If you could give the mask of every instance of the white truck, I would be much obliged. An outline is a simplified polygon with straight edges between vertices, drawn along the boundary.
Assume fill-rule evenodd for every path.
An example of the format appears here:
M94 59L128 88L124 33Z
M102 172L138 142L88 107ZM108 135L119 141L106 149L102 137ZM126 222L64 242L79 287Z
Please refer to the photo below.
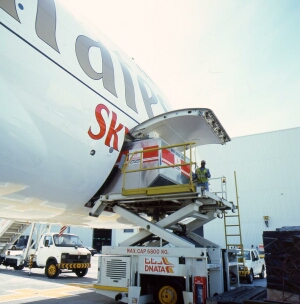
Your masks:
M246 279L246 281L250 284L252 284L255 276L259 276L260 278L264 278L266 269L265 267L265 263L264 259L261 259L256 249L246 249L239 251L238 255L239 269L239 277L242 279Z
M16 270L21 270L27 266L31 272L31 268L45 268L45 273L49 279L56 278L60 273L63 270L73 271L78 277L82 277L86 275L91 265L91 253L83 245L79 237L73 234L63 234L46 232L37 238L39 242L32 241L33 230L35 225L33 223L32 231L26 248L22 251L18 251L8 250L2 258L2 265L12 267Z

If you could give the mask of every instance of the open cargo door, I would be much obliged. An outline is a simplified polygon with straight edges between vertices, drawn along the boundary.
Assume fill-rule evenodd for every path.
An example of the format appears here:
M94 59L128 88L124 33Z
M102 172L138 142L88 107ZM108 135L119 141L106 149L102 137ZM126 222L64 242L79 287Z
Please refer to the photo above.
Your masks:
M230 138L225 130L211 109L204 108L190 109L182 109L173 111L151 118L131 129L126 138L129 141L140 139L145 139L151 137L158 137L162 139L170 145L189 142L195 142L196 146L208 144L224 144L230 140Z

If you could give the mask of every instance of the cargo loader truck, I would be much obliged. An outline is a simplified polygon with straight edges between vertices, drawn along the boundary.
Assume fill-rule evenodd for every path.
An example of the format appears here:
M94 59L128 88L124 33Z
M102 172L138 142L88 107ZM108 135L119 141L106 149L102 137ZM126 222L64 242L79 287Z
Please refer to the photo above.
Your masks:
M215 219L222 220L226 212L235 212L235 205L226 198L226 178L220 177L220 189L207 190L198 186L193 179L193 169L196 163L192 161L192 153L194 145L211 144L224 144L230 140L227 134L212 112L207 109L189 109L191 110L174 111L151 119L133 129L128 133L117 163L108 181L95 198L89 215L97 217L104 211L118 214L141 229L137 234L115 246L103 246L102 253L99 258L97 283L93 285L96 292L121 302L140 304L153 302L164 304L187 303L205 303L207 298L239 286L237 250L223 249L211 240L205 239L199 231L207 223Z

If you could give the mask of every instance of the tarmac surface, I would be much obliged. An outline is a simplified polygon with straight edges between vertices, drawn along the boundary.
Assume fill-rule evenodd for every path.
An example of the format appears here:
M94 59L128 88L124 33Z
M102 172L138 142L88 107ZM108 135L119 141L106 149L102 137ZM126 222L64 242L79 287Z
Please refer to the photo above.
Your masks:
M44 273L44 269L32 269L30 277L28 274L28 269L18 270L8 267L0 266L0 303L17 304L25 303L40 304L79 304L84 303L111 304L116 303L114 300L96 293L93 288L93 284L96 283L97 275L98 256L96 255L92 257L92 266L86 276L81 278L77 277L73 272L63 272L55 279L48 279ZM261 279L255 278L253 284L242 284L242 286L266 286L266 279Z
M62 303L67 304L91 303L104 304L116 304L115 300L110 299L95 292L93 286L97 279L97 269L98 258L97 255L92 257L92 266L86 276L81 278L77 277L75 273L71 272L63 272L55 279L48 279L43 270L45 269L33 268L29 277L27 267L22 270L14 270L13 268L9 267L0 266L0 303L17 304L25 303L40 304L58 304Z

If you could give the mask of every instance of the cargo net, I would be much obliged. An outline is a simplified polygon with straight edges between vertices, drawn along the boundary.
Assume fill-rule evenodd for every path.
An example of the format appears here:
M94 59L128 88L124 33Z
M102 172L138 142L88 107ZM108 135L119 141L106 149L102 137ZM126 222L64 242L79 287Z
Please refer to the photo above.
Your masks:
M281 292L279 294L281 298L277 300L287 300L292 298L295 294L299 296L300 292L300 226L295 227L286 227L280 228L275 231L263 231L263 239L265 251L265 258L267 274L267 288Z

